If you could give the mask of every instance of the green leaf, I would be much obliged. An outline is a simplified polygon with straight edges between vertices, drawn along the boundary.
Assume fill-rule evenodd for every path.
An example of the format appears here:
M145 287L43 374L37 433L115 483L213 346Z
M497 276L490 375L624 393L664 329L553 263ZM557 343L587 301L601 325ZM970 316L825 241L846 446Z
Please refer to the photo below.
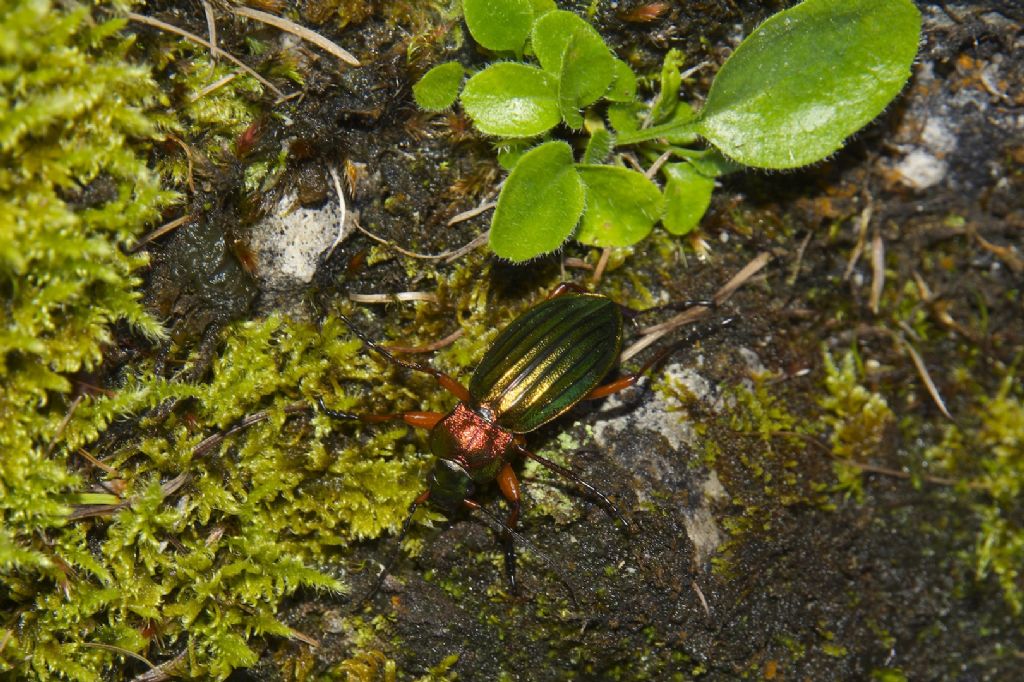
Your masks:
M607 118L610 125L614 131L620 135L624 133L633 133L639 130L642 119L641 115L645 108L641 103L633 101L626 103L614 103L609 105L607 109Z
M558 8L553 0L529 0L532 7L534 19L538 18L550 11L556 10Z
M532 31L532 46L538 59L545 70L558 77L558 92L560 109L567 124L577 129L583 125L579 110L596 101L604 95L615 78L615 59L598 32L584 20L571 12L556 10L546 14L535 22Z
M684 163L667 164L661 168L667 179L664 192L665 207L662 223L669 232L676 235L682 235L691 231L696 227L708 208L714 187L714 180L704 175L690 164Z
M500 166L507 171L511 171L522 157L528 150L533 141L529 139L505 138L495 145L497 160Z
M606 128L602 127L592 131L586 147L582 161L585 164L598 164L603 162L609 155L614 147L614 136Z
M613 80L604 96L608 100L614 102L631 102L636 98L637 80L635 74L627 63L621 59L615 58L613 64Z
M660 75L660 90L657 98L652 107L650 119L654 124L660 124L671 118L679 102L678 93L681 83L681 76L680 69L686 57L678 50L672 49L665 55Z
M450 107L457 97L464 73L464 68L460 63L452 61L437 65L428 71L413 87L413 95L418 106L427 111L441 111Z
M768 19L743 41L717 74L697 124L700 133L729 157L750 166L769 168L792 168L818 161L841 147L847 137L877 116L902 88L909 77L920 34L920 14L910 0L809 0Z
M745 167L729 159L716 149L712 148L700 150L673 147L671 150L675 156L683 158L691 164L698 173L712 179L733 173L743 169Z
M535 67L513 62L494 63L468 80L463 90L461 100L466 112L483 133L509 137L526 137L538 135L557 125L561 118L555 81L550 75Z
M557 249L571 234L584 208L584 185L574 166L572 148L566 142L552 141L537 146L522 156L509 176L499 196L490 231L490 245L496 255L514 261L523 261Z
M603 247L610 246L628 246L638 242L647 236L661 215L662 205L662 194L656 185L641 173L623 167L603 165L578 165L577 169L586 189L586 210L576 239L585 244Z
M534 17L533 0L463 0L464 18L472 36L481 46L494 51L513 51L520 54L529 34Z

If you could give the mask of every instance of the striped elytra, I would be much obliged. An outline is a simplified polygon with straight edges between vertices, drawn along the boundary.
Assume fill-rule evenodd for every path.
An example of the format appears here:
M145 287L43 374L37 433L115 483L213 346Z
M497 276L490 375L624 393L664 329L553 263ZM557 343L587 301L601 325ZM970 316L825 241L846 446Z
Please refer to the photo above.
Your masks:
M566 293L541 303L515 320L499 334L471 378L469 390L476 407L489 411L495 424L514 433L527 433L564 413L600 384L616 363L622 344L622 315L618 306L607 297L589 294Z

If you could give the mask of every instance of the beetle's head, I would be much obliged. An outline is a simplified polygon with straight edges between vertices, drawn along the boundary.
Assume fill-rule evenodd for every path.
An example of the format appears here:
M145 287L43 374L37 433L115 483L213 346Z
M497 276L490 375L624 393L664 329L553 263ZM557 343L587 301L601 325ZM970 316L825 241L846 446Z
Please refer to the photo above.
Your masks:
M473 494L475 485L467 470L457 462L448 459L438 458L428 477L431 504L450 514L455 512L462 508L462 502Z

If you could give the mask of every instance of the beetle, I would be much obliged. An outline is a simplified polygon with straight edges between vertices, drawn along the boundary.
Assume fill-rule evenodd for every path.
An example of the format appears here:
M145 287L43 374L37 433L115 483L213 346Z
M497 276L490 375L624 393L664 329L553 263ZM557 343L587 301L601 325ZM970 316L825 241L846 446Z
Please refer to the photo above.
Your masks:
M369 347L394 364L432 375L440 385L460 400L449 413L415 411L380 415L359 415L330 409L318 398L321 409L331 417L376 422L401 419L411 426L429 429L429 446L436 459L428 476L426 489L411 502L400 532L399 544L406 534L415 511L426 502L449 515L464 509L487 512L472 498L480 486L495 480L510 509L503 525L506 573L513 593L516 589L514 539L523 539L515 530L520 514L520 485L512 464L519 457L529 458L580 486L599 499L628 530L629 524L605 494L563 467L527 449L524 435L557 418L581 401L605 397L635 384L651 366L663 359L672 348L663 350L639 370L602 384L618 362L623 336L623 308L605 296L589 293L569 283L562 283L541 303L525 312L499 333L471 377L468 388L450 376L431 367L405 361L370 340L344 316L342 320ZM391 567L390 561L378 578L371 594L378 588ZM688 305L714 306L712 301L687 301Z

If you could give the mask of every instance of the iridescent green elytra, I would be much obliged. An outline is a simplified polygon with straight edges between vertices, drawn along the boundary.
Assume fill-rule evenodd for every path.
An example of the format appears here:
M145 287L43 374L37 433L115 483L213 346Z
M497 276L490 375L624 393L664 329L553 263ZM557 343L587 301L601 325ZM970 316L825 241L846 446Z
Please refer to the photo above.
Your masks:
M495 424L514 433L525 433L536 429L567 411L600 383L615 365L621 349L623 321L619 306L604 296L579 293L566 293L543 302L515 320L501 332L485 355L472 377L468 389L476 408L492 415Z

